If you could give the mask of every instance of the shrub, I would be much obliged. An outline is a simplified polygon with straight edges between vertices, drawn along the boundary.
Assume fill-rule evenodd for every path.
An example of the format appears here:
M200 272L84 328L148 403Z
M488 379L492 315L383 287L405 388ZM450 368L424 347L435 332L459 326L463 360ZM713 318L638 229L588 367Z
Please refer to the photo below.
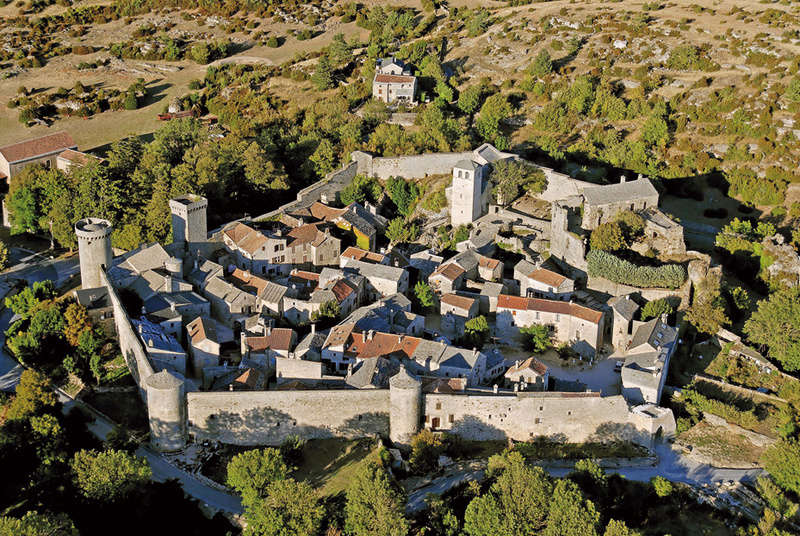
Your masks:
M273 36L272 36L267 40L266 45L271 48L277 48L281 45L277 37Z
M680 287L687 278L686 268L678 264L667 264L656 267L644 266L639 266L604 251L592 249L587 256L588 268L589 275L595 277L603 277L613 282L643 288L654 287L674 289Z
M666 298L650 301L643 307L641 314L641 320L644 321L659 317L664 314L670 315L674 312L674 308Z

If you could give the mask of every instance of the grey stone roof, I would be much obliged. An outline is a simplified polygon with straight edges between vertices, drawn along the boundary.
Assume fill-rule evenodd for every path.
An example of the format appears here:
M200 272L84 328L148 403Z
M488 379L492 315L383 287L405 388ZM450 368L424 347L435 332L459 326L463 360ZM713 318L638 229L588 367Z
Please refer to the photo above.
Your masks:
M201 258L198 262L198 268L192 270L187 277L189 282L198 287L203 287L207 280L212 277L223 272L223 267L219 264L206 259Z
M487 282L483 284L480 294L493 297L498 297L504 293L505 286L501 283L493 282Z
M270 281L265 285L264 289L259 296L262 300L268 303L279 303L289 288Z
M673 328L665 324L658 318L654 318L637 328L632 338L628 353L635 353L637 348L642 347L642 351L654 350L660 347L669 346L676 341L677 331Z
M474 154L480 157L488 163L493 163L497 161L509 158L513 155L501 152L492 145L488 143L485 143L474 150Z
M354 271L367 278L375 278L393 281L398 281L402 276L405 269L396 267L364 262L353 259L346 259L345 271Z
M417 389L421 388L421 381L416 377L411 375L405 367L401 367L398 373L390 379L390 386L401 389Z
M74 295L78 303L91 310L92 309L109 307L112 305L109 298L107 287L102 287L75 290Z
M631 321L638 310L640 306L628 295L611 298L608 303L614 311L623 316L626 320Z
M658 197L658 192L648 178L644 177L643 178L627 182L593 187L588 187L583 190L583 195L586 202L591 205L604 205L608 204L629 202L646 198Z
M381 357L363 360L354 370L352 374L346 378L345 382L349 385L356 388L384 388L388 387L390 377L398 373L401 367L400 362L396 359L389 359Z
M296 358L305 358L309 351L314 350L319 353L329 333L329 330L325 330L321 331L318 331L314 333L310 333L299 342L295 348L294 352Z
M514 267L514 272L519 272L526 276L531 273L538 268L534 264L530 262L525 259L521 259Z
M149 376L146 380L146 384L148 388L163 390L175 389L180 387L183 383L183 379L177 373L173 373L165 369Z
M402 327L402 334L406 328L418 315L409 312L411 301L401 293L397 293L372 304L356 309L339 324L354 324L356 329L363 331L373 330L377 332L396 333L396 327Z
M464 159L457 162L454 167L456 169L468 170L475 171L481 168L481 165L471 160Z

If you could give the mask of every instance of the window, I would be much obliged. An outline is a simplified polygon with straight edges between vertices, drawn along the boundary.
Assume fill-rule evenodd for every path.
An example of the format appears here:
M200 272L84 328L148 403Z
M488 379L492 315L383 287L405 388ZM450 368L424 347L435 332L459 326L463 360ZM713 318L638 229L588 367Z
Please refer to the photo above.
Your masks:
M535 319L538 320L540 319L540 313L538 310L535 314Z
M543 411L543 406L540 406L539 409L539 411Z
M450 424L454 423L454 416L453 414L449 414L448 421Z
M556 316L556 320L557 322L560 321L560 314L557 313Z
M437 410L441 410L441 402L437 402L436 404L436 408Z
M535 418L535 419L534 423L536 424L540 424L541 422L540 418Z

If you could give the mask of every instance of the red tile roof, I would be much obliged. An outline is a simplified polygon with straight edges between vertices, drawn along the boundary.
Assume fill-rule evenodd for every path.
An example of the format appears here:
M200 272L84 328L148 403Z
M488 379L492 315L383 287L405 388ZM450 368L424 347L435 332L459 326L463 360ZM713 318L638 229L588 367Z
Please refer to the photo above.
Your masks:
M540 361L534 357L529 357L529 358L521 362L518 366L514 366L509 369L506 374L512 374L528 369L532 370L539 375L543 375L547 373L548 367Z
M378 332L373 334L370 339L368 333L351 333L349 340L345 345L345 354L362 359L366 359L386 356L395 353L403 353L407 358L411 357L422 339L415 337Z
M602 311L598 311L578 304L556 300L550 300L535 298L527 298L500 294L497 307L511 309L537 311L571 315L593 323L598 324L602 318Z
M480 256L478 262L479 266L483 267L487 267L493 270L500 265L500 261L498 260L482 256Z
M71 149L67 149L59 154L58 157L73 163L79 166L85 166L92 161L102 162L103 159L90 154L77 151Z
M247 271L236 268L229 276L233 284L242 290L253 294L260 295L268 284L267 280L254 275Z
M294 330L287 328L272 328L270 335L245 337L245 344L250 350L258 352L268 350L266 349L289 351L291 347Z
M343 302L344 300L354 292L353 288L343 280L339 279L331 288L331 290L334 294L336 298L339 303Z
M386 258L384 255L359 248L350 245L341 255L341 257L352 258L356 260L365 260L381 264Z
M381 83L413 83L416 78L412 76L402 75L395 75L379 74L375 76L375 81Z
M10 163L23 161L35 158L40 156L63 151L67 149L77 148L76 144L69 134L65 132L58 132L52 134L2 147L0 147L0 153L6 161Z
M545 284L556 288L562 284L567 278L564 276L555 272L543 268L539 268L528 274L528 277Z
M313 217L319 220L328 221L340 216L347 210L346 208L338 209L328 206L320 202L314 202L310 208L310 212Z
M472 307L475 301L474 299L450 293L442 295L441 300L442 303L456 307L461 309L468 310Z
M292 240L287 244L290 246L295 246L313 242L318 238L321 233L316 222L299 226L289 231L288 235Z
M440 265L433 273L433 275L442 275L447 279L451 281L455 281L459 276L465 273L465 270L456 264L454 263L448 263L450 264Z

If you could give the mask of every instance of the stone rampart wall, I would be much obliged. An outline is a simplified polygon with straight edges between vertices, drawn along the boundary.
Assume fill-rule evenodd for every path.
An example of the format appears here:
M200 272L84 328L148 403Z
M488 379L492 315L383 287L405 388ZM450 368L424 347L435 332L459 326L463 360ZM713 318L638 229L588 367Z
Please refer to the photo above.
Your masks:
M144 384L145 380L155 371L135 330L132 325L115 288L110 283L104 270L100 270L101 282L107 287L112 306L115 325L119 341L120 349L129 369L142 397L146 402L146 394Z
M589 277L587 283L587 288L599 292L605 293L611 296L621 296L633 293L638 293L645 299L649 301L665 298L676 297L680 299L680 310L688 307L690 303L691 283L688 279L680 288L676 289L648 288L640 288L613 282L601 277Z
M360 437L375 435L389 436L389 389L377 390L318 390L296 391L228 392L191 392L187 394L188 430L195 435L195 440L212 440L241 445L278 445L291 435L297 435L303 438Z
M471 395L425 394L424 402L425 427L449 431L467 439L480 440L500 440L508 438L523 441L539 436L574 442L592 441L605 441L619 439L650 445L651 434L639 426L632 416L627 403L622 396L603 396L579 393L525 393L516 395L499 396L490 394L482 395Z
M454 166L461 160L474 158L472 151L454 153L428 153L424 154L392 157L373 157L365 153L360 153L357 157L359 174L385 179L392 177L401 177L406 179L423 178L430 175L445 174L451 174Z

